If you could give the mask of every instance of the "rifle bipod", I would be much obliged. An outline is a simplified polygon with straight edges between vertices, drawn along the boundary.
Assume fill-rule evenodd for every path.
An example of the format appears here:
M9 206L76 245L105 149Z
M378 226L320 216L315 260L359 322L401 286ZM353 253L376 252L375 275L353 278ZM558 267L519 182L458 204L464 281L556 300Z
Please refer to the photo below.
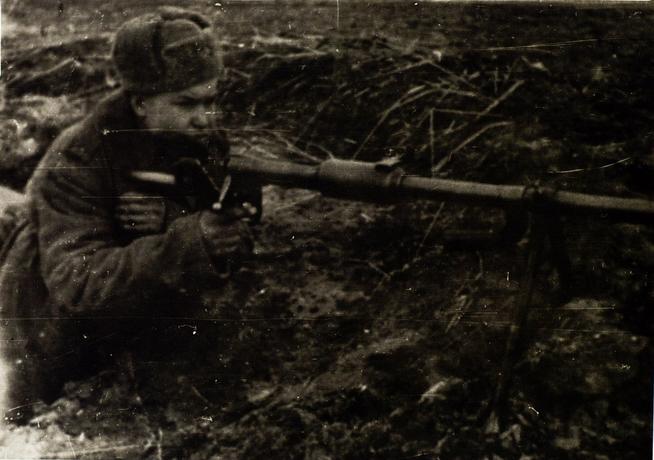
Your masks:
M564 246L564 237L559 214L555 209L550 208L546 209L540 208L529 212L529 225L527 233L527 255L526 270L520 282L520 293L512 313L509 334L507 338L505 350L493 398L488 405L480 414L480 420L485 422L485 433L498 433L505 414L509 392L513 376L513 370L524 348L523 335L532 301L539 270L546 259L545 254L546 243L549 243L549 256L554 268L558 274L560 289L564 296L568 295L571 272L571 267L568 255Z

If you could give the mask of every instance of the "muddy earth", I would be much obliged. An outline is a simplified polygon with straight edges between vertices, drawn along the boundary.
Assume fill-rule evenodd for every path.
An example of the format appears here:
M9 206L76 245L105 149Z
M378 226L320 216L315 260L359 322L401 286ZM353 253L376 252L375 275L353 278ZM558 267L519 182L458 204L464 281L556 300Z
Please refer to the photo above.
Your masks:
M654 228L649 224L611 222L603 215L563 217L564 238L546 249L564 246L573 264L567 291L547 258L542 262L505 398L492 405L516 305L526 288L527 225L524 214L446 202L374 204L324 198L314 192L266 186L255 257L227 283L207 293L204 316L175 326L173 344L147 361L126 353L93 375L67 383L58 401L35 406L35 416L26 426L3 425L0 432L0 458L287 459L647 459L652 445L652 268L654 264ZM215 20L225 54L226 72L219 107L235 153L313 163L332 157L373 161L394 158L408 173L507 184L547 183L559 189L652 199L652 83L654 79L654 12L635 7L605 8L451 5L420 3L179 2L201 9ZM0 182L20 191L50 141L118 85L109 61L111 34L123 20L156 7L159 1L8 1L3 2L0 140Z

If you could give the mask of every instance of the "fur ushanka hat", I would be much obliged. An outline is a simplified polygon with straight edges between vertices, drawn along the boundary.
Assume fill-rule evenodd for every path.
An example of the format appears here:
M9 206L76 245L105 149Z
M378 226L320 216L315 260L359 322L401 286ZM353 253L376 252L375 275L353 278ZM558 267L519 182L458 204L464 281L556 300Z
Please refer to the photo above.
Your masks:
M113 61L124 89L134 94L150 95L181 90L217 77L223 68L215 40L212 35L209 21L199 13L179 8L163 8L158 12L137 17L126 22L116 33L113 49Z

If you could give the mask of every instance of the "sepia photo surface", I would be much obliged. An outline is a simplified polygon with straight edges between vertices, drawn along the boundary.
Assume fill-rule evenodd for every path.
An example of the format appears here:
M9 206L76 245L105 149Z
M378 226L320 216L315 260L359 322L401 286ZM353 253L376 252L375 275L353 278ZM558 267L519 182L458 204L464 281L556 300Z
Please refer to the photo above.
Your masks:
M482 460L645 459L652 456L654 197L654 11L648 2L480 2L320 0L113 0L2 0L0 79L0 459L478 459Z

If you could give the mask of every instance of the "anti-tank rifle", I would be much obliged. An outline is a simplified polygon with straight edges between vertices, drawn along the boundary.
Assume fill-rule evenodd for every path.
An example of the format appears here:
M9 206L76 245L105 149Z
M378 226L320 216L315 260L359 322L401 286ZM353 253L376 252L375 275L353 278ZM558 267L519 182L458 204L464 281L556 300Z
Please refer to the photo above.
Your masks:
M183 183L210 194L204 201L221 203L231 176L245 178L249 181L261 184L273 184L285 187L315 190L328 197L383 203L417 200L449 201L527 211L531 222L529 234L529 256L520 292L520 297L514 309L503 362L493 401L485 412L488 430L495 431L499 429L500 411L504 408L514 363L520 351L518 347L534 291L536 275L543 258L545 243L549 238L551 256L559 275L560 284L564 291L569 281L570 265L564 246L560 215L597 215L614 220L641 223L654 223L654 202L649 200L589 194L565 191L537 184L527 185L501 185L424 177L405 174L394 162L373 163L336 159L330 159L316 165L310 165L233 155L223 166L223 182L217 185L196 160L181 162L177 177L145 172L133 173L136 179L144 181L163 181L170 184Z
M348 160L332 159L313 165L232 155L224 165L223 183L205 170L197 160L185 159L179 162L176 174L172 175L155 172L139 171L132 173L133 177L141 182L158 183L162 185L181 185L185 188L191 188L206 202L221 202L234 175L262 185L271 184L289 188L300 188L318 191L325 196L344 199L381 203L421 200L462 202L479 206L489 206L506 208L522 207L528 210L541 211L546 210L566 214L599 214L619 221L648 222L654 221L654 202L649 200L570 192L536 184L528 185L502 185L425 177L405 174L396 164L389 162L374 163Z
M421 200L465 202L469 204L508 207L522 206L528 209L540 209L551 208L563 213L597 213L620 220L641 222L654 220L654 202L648 200L595 195L564 191L545 186L533 185L499 185L424 177L406 174L393 163L386 162L374 163L335 159L327 160L317 165L309 165L239 156L232 156L226 164L226 169L230 174L243 175L264 184L274 184L286 187L310 189L320 191L324 196L373 202L385 202Z

